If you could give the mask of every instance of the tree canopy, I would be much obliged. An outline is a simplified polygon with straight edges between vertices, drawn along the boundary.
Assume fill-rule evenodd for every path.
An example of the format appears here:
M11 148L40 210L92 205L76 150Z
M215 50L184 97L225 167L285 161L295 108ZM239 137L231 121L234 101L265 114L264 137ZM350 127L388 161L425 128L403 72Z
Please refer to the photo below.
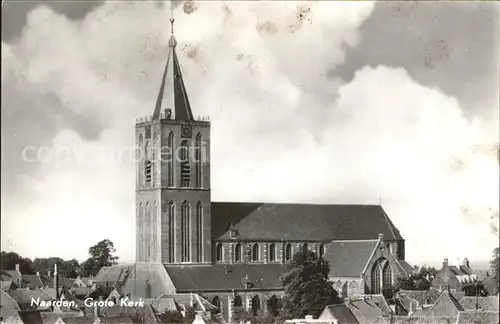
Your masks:
M499 247L498 247L493 250L493 254L492 259L490 262L490 266L492 270L493 274L493 275L496 279L496 286L497 292L500 291L500 276L499 269L500 265L499 254L500 254Z
M284 298L281 301L281 309L280 316L283 318L303 318L307 315L319 316L325 307L332 304L342 303L328 278L330 267L328 261L318 257L310 250L297 252L287 266L287 272L280 278L285 288Z
M113 255L116 251L113 242L107 239L104 239L93 246L89 248L89 258L81 264L81 272L83 276L95 276L99 271L102 267L116 265L119 258Z

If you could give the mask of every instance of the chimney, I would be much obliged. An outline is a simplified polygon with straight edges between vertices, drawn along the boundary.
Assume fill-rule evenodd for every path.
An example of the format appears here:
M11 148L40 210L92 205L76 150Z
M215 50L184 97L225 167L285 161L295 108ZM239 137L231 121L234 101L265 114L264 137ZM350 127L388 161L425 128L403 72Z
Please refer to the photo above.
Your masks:
M15 264L15 270L19 272L20 272L20 268L19 264Z
M95 303L94 310L94 317L97 318L100 316L100 310L98 305L96 304L98 303Z
M443 262L443 268L449 267L448 266L448 258L445 258Z
M57 264L54 264L54 287L56 291L56 300L59 300L59 283L57 269Z
M52 273L49 269L48 271L48 277L51 278L52 277Z
M306 315L305 318L305 320L313 320L313 316L311 315Z
M378 236L379 241L383 241L383 234L381 233L379 233Z
M467 267L468 268L470 268L468 258L464 258L463 261L463 265Z
M37 270L36 274L39 278L40 276L40 272L38 271Z

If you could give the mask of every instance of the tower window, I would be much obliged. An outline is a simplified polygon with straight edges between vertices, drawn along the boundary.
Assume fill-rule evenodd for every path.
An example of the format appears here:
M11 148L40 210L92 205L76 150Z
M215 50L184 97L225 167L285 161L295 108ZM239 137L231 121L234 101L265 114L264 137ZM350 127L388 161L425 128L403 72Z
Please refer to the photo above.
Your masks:
M175 206L172 201L169 205L168 209L169 213L169 261L172 263L176 262L175 261Z
M181 233L182 249L181 254L182 252L182 262L190 262L190 207L187 202L183 202L181 210L181 227L182 231Z
M202 163L201 158L202 160L201 152L201 148L202 138L200 133L198 133L196 137L195 151L196 179L196 187L201 189L202 185Z
M319 257L321 258L323 257L325 252L324 245L325 244L320 244L319 249Z
M170 131L168 138L168 143L167 152L166 152L164 161L167 161L168 179L168 187L174 187L174 173L173 169L174 169L173 165L174 161L173 162L174 143L174 133Z
M189 158L188 140L184 140L181 144L179 157L181 166L181 187L188 187L190 186L191 174L191 168Z
M203 262L203 206L201 202L199 202L197 206L197 261L199 262Z

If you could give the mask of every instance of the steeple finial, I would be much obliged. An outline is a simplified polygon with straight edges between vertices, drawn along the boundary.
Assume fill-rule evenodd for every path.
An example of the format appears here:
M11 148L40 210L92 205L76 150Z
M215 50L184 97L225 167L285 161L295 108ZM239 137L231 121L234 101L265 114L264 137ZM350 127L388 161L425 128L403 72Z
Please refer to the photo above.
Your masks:
M170 13L170 17L171 31L171 35L170 39L169 44L171 47L175 47L177 43L174 34L174 23L175 21L174 16L174 12L173 1L171 1Z

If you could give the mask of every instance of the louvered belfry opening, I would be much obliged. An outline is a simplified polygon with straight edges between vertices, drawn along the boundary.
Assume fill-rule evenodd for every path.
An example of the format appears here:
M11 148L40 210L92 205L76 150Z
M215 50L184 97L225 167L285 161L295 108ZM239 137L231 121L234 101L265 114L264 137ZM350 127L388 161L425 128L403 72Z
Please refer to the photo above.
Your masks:
M190 186L191 174L191 168L189 158L188 146L188 142L189 141L185 140L181 143L180 153L181 175L181 187L188 187Z

